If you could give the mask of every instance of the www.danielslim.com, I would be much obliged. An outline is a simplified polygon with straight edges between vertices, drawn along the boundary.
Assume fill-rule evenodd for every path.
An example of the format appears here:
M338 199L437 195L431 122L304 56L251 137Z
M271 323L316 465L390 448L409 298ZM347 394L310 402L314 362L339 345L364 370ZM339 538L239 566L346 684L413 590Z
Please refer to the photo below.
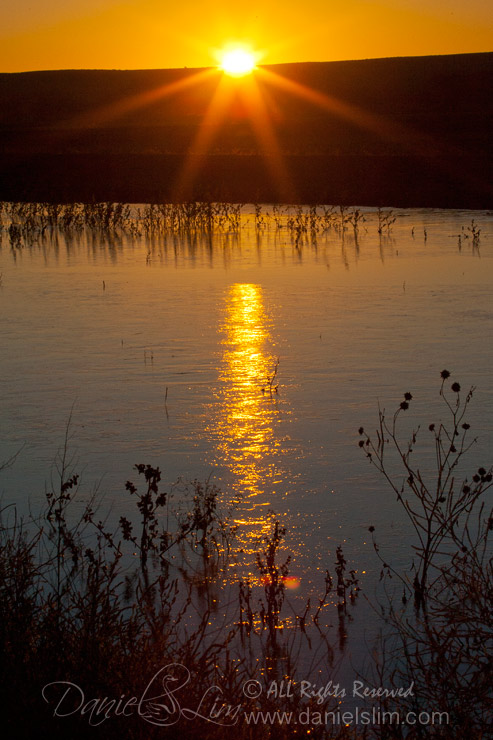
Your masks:
M356 707L353 711L319 712L308 707L298 713L282 711L265 712L259 711L244 712L245 722L250 725L292 725L315 726L348 726L412 725L426 726L433 725L449 725L449 716L447 712L410 712L402 713L395 711L385 711L375 708L369 710Z
M142 720L157 727L169 727L181 721L194 721L201 720L225 727L231 727L243 721L249 725L347 726L370 725L376 726L391 725L449 725L449 716L447 712L428 711L412 712L385 711L376 706L346 710L342 708L326 712L323 705L327 698L340 699L347 697L375 700L404 698L414 696L413 683L409 687L391 688L366 686L360 681L354 681L351 690L329 681L324 687L305 680L298 684L272 681L266 688L257 680L249 679L242 686L243 698L256 702L263 693L269 701L297 696L301 702L307 702L296 712L279 710L265 711L258 709L246 710L243 702L228 704L219 686L210 686L200 691L198 696L189 690L193 676L185 665L174 663L159 669L147 684L143 692L137 696L103 697L88 696L82 687L72 681L57 681L46 684L42 691L43 700L51 706L54 717L62 718L79 716L91 726L95 727L113 719L137 716Z

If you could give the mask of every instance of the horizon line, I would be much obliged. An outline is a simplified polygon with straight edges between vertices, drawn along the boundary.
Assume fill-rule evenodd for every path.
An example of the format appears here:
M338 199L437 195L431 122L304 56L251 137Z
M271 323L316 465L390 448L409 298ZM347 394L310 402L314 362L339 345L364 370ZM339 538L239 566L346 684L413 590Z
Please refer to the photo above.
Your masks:
M420 59L475 56L493 54L493 50L486 51L462 52L455 52L443 54L412 54L384 57L373 57L326 60L322 61L298 61L263 63L256 67L275 67L301 65L322 65L384 61L410 59ZM140 72L163 71L182 71L186 70L191 72L216 69L220 72L219 65L205 65L203 66L153 67L132 67L128 68L104 67L73 67L45 69L47 68L11 71L0 71L0 75L8 75L65 72Z

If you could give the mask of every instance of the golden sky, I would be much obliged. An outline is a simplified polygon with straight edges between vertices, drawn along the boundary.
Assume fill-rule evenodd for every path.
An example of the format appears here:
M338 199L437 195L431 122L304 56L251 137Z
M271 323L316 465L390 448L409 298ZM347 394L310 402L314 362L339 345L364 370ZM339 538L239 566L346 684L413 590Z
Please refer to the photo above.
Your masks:
M267 64L302 61L324 61L432 54L460 53L493 50L493 3L489 0L308 0L185 0L143 0L139 2L111 0L18 0L2 4L0 11L0 72L47 69L88 68L126 69L212 66L217 63L216 52L230 42L246 43L263 54L260 61Z

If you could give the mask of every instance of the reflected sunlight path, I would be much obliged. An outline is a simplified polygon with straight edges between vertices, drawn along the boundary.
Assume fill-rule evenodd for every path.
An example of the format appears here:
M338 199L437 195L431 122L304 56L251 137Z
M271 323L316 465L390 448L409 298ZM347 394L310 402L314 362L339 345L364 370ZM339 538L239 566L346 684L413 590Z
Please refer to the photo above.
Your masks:
M277 394L269 391L268 380L274 373L277 358L269 350L271 321L264 306L261 285L236 283L230 287L226 296L223 323L221 327L223 352L220 373L221 388L219 394L220 406L211 431L216 440L216 464L229 469L233 479L229 498L239 502L241 515L234 521L241 525L242 545L246 551L253 552L253 537L258 546L259 536L270 531L269 507L272 503L271 497L285 480L286 474L278 465L278 457L282 453L280 440L275 429L279 416L279 403Z

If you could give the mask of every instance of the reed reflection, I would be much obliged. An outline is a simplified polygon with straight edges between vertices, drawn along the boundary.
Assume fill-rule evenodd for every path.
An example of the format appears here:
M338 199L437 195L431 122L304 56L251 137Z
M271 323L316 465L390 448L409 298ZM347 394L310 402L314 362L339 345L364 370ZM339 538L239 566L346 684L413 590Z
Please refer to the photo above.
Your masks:
M241 515L236 519L249 540L254 536L258 543L258 536L270 529L268 513L276 488L283 480L282 472L276 463L280 450L280 442L275 433L276 418L279 412L277 394L270 389L268 381L275 371L276 358L271 351L271 322L264 305L261 286L252 284L235 284L230 287L226 298L224 322L221 328L223 351L220 378L222 382L220 411L216 423L215 435L217 439L217 463L230 469L233 475L232 488L233 497L239 500ZM241 543L248 548L248 542Z

